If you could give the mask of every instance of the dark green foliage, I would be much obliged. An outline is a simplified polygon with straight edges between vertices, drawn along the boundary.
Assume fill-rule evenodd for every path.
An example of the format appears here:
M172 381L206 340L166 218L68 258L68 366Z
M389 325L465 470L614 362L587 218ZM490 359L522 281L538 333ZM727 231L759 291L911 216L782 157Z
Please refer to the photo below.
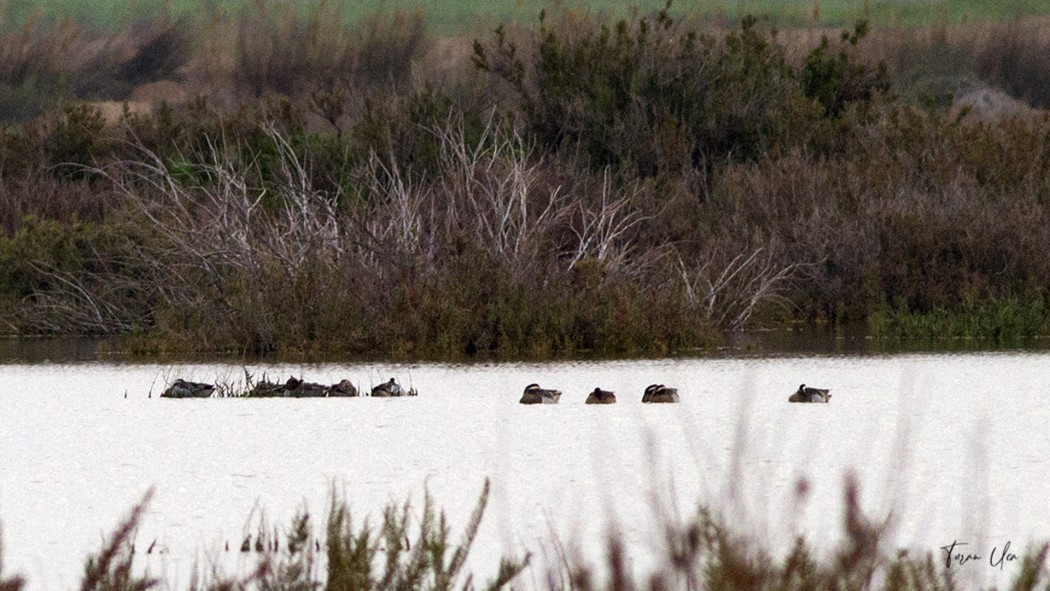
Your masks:
M365 100L360 116L350 133L352 156L357 162L365 162L371 157L377 157L387 167L397 167L412 179L437 172L440 143L438 136L426 130L438 122L448 120L452 112L452 106L448 97L428 88L395 94L377 92Z
M843 31L841 39L844 45L836 53L831 50L827 37L822 37L820 45L806 56L802 69L802 84L806 96L817 100L823 107L826 114L833 117L839 115L848 105L857 103L866 105L890 90L890 80L885 62L881 62L874 68L857 60L853 52L861 39L868 34L868 22L862 21L857 23L853 32Z
M933 343L941 339L970 339L977 343L1001 346L1014 346L1044 335L1050 330L1050 314L1041 296L1029 301L1022 301L1012 298L1004 300L992 299L978 303L973 301L964 302L961 310L953 311L938 309L923 313L889 309L876 310L868 316L868 326L872 336L915 342Z
M18 310L8 321L33 326L35 332L47 334L63 333L71 325L79 326L84 334L111 334L141 326L149 312L148 303L155 293L140 281L149 282L150 264L135 255L141 251L141 235L133 225L118 223L103 224L73 220L68 224L28 217L14 237L0 237L0 283L5 287L0 292L1 299L16 304Z
M373 561L378 550L378 540L372 541L372 532L366 521L359 531L354 531L348 505L337 500L334 491L327 526L326 548L328 563L326 589L333 591L350 591L369 588L372 583L372 569Z
M54 120L48 134L44 139L44 149L50 162L56 167L56 171L61 177L74 180L83 178L85 174L85 167L94 164L96 159L100 157L105 148L103 132L105 125L101 112L89 105L71 105L64 109L62 115Z
M500 27L490 45L474 42L474 65L511 85L527 125L546 149L583 150L592 166L625 168L643 176L674 173L712 161L754 158L814 120L814 114L802 100L795 73L771 31L764 31L753 17L743 19L740 29L718 36L703 34L675 22L666 8L651 19L622 20L611 26L569 16L551 23L544 17L530 45L523 48Z

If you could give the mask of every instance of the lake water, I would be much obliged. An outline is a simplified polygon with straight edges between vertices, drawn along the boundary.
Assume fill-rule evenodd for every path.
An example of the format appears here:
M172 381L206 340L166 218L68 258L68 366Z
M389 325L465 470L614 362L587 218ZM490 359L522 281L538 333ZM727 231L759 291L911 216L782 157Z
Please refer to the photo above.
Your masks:
M630 551L631 567L642 573L659 562L660 529L666 514L693 515L699 502L725 513L731 524L778 551L803 532L820 549L840 540L843 478L852 471L860 480L862 506L873 515L893 514L892 544L943 557L940 547L957 540L983 556L1009 541L1014 552L1050 537L1050 514L1045 509L1050 487L1050 353L949 354L789 356L527 364L390 364L256 365L250 371L332 384L344 377L365 388L394 376L421 392L415 399L157 399L164 384L178 377L199 381L241 380L241 365L159 365L95 362L0 364L0 500L5 572L25 575L32 591L76 588L84 560L152 485L156 494L137 536L140 551L154 540L165 553L137 554L140 563L172 589L186 589L195 564L236 570L251 558L236 551L245 533L256 531L260 515L283 530L296 510L307 506L322 527L332 486L349 500L355 519L378 518L384 505L410 498L419 508L426 488L449 516L457 538L487 477L493 493L470 563L478 579L488 580L502 554L532 551L536 562L524 581L539 581L554 540L598 563L612 521ZM1018 562L994 569L986 559L958 567L961 581L1003 582L1018 572ZM521 406L517 398L531 381L565 392L558 405ZM786 398L801 382L833 390L830 405L788 405ZM643 388L654 381L679 388L681 404L642 405ZM597 386L617 392L618 404L585 406L585 394ZM795 486L804 477L810 488L802 501Z

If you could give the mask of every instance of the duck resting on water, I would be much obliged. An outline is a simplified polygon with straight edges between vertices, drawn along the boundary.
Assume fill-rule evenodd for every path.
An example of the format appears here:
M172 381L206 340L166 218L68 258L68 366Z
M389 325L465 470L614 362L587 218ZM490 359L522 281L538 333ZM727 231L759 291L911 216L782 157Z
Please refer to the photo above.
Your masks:
M207 398L211 396L215 390L215 386L211 384L190 382L180 379L176 379L174 383L161 394L160 397L167 398Z
M828 403L831 397L830 390L808 387L804 384L801 384L798 390L789 397L789 402L796 403Z
M539 385L534 383L527 386L524 391L519 403L524 404L552 404L558 402L562 393L560 391L551 389L542 389Z
M652 384L645 389L642 400L643 403L679 403L680 399L676 388L670 388L660 384Z
M595 388L594 391L589 394L584 404L611 404L616 403L616 397L614 392L602 390L599 388Z
M391 377L389 381L375 386L371 391L371 397L390 397L413 396L417 396L417 391L413 388L406 390L396 382L395 378Z

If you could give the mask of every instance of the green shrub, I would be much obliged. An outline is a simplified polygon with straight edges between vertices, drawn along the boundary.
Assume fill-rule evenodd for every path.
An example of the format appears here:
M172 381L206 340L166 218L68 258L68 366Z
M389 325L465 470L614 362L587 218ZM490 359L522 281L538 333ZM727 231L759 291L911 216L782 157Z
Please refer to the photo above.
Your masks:
M1014 298L1001 299L993 298L978 302L968 301L958 310L938 308L928 312L919 312L885 307L869 314L869 332L873 337L900 340L907 342L934 342L940 339L970 339L977 342L999 346L1016 346L1032 339L1050 334L1050 315L1042 298L1025 301Z
M890 90L890 80L885 62L881 62L874 68L859 61L852 52L860 40L867 35L869 29L866 21L859 21L852 32L842 31L841 41L847 45L840 48L837 53L832 51L826 36L822 37L820 45L807 55L802 66L802 83L805 94L819 102L828 116L836 117L850 104L866 105Z
M535 35L522 46L501 27L489 45L475 40L473 60L477 67L504 81L512 89L525 122L547 150L582 150L593 167L623 167L645 177L729 159L752 160L814 122L817 115L804 99L795 73L773 31L763 30L755 18L743 18L740 29L717 36L697 32L674 20L665 8L654 17L619 21L612 26L570 16L551 22L544 16Z

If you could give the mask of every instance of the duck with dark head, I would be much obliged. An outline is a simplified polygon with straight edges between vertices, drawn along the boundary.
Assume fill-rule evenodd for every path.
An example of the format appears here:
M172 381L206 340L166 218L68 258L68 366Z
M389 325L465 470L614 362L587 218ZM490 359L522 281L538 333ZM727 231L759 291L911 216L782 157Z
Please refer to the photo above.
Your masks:
M371 392L371 396L376 397L397 397L402 396L402 388L392 376L389 381L378 385L373 388Z
M616 403L616 397L614 392L602 390L599 388L595 388L594 391L589 394L585 402L587 404L611 404Z
M798 390L789 397L789 402L796 403L828 403L831 397L830 390L810 387L808 387L804 384L801 384Z
M371 396L376 397L392 397L415 396L418 394L415 388L405 389L396 382L395 378L391 377L389 381L375 386L371 391Z
M670 388L661 384L654 384L647 387L643 394L642 403L679 403L680 399L676 388Z
M329 389L329 397L357 397L359 394L357 388L347 379L343 379L337 384L332 385Z
M534 383L526 387L520 400L520 404L552 404L558 402L562 393L560 391L551 389L542 389L539 385Z
M206 398L211 397L215 390L215 386L211 384L190 382L180 379L176 379L172 385L159 395L164 398Z

